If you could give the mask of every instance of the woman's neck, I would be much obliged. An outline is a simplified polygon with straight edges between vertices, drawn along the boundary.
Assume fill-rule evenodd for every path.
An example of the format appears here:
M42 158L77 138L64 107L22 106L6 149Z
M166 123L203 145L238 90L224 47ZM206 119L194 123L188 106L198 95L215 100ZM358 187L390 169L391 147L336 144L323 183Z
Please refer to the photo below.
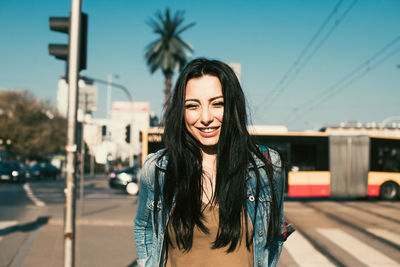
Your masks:
M202 163L203 171L213 178L215 178L216 174L216 155L203 154Z
M209 203L213 197L214 196L216 180L216 164L217 154L215 153L206 153L202 150L202 165L203 169L202 182L203 188L202 201L205 203Z
M206 148L202 148L201 151L202 157L203 173L204 171L210 175L215 178L216 169L216 165L217 153L216 148L212 147L208 147Z

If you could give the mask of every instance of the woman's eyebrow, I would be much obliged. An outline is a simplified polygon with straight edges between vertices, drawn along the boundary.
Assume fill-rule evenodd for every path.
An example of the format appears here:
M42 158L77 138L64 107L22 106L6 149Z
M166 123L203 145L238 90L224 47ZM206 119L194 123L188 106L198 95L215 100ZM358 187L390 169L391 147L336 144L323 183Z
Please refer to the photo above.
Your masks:
M215 96L217 97L213 97L208 100L211 102L217 99L222 98L224 97L222 96ZM185 99L185 102L189 101L200 102L200 100L198 99Z
M190 101L201 102L197 99L185 99L185 102Z
M219 98L223 98L223 96L217 96L209 99L210 102L215 100Z

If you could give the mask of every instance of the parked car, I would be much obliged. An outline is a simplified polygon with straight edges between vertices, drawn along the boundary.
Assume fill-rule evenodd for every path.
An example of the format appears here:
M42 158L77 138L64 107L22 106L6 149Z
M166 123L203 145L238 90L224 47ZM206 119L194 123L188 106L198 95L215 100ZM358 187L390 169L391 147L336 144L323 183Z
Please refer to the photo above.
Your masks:
M16 182L25 182L26 178L26 174L25 169L22 163L18 162L13 162L8 161L4 162L0 162L0 180L5 181Z
M60 174L60 170L56 167L53 165L49 163L37 163L27 168L27 178L31 178L39 180L40 179L48 178L57 179L57 178Z
M120 170L112 171L109 176L109 184L111 188L123 190L127 192L128 194L133 195L137 195L139 191L139 187L138 178L139 172L137 167L127 167L127 168Z

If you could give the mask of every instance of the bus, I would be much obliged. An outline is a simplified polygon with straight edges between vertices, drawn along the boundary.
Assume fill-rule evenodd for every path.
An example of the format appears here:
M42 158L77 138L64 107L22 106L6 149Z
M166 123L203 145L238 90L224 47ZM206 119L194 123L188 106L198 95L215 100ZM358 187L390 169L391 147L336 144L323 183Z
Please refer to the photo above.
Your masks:
M348 197L355 198L378 197L384 200L394 200L399 198L400 174L400 137L377 136L371 135L332 135L321 132L302 132L266 133L252 132L252 136L258 144L266 145L278 151L286 164L285 173L285 193L290 197ZM142 163L148 154L163 148L162 137L162 129L152 129L142 132Z

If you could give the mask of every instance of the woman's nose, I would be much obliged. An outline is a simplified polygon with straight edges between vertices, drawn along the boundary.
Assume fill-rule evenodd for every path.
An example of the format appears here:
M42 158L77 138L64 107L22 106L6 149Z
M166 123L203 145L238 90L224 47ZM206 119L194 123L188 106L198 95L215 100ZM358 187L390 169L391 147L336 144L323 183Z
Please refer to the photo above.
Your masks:
M201 119L202 124L207 125L209 125L213 120L213 116L209 108L204 108L203 110L202 108Z

